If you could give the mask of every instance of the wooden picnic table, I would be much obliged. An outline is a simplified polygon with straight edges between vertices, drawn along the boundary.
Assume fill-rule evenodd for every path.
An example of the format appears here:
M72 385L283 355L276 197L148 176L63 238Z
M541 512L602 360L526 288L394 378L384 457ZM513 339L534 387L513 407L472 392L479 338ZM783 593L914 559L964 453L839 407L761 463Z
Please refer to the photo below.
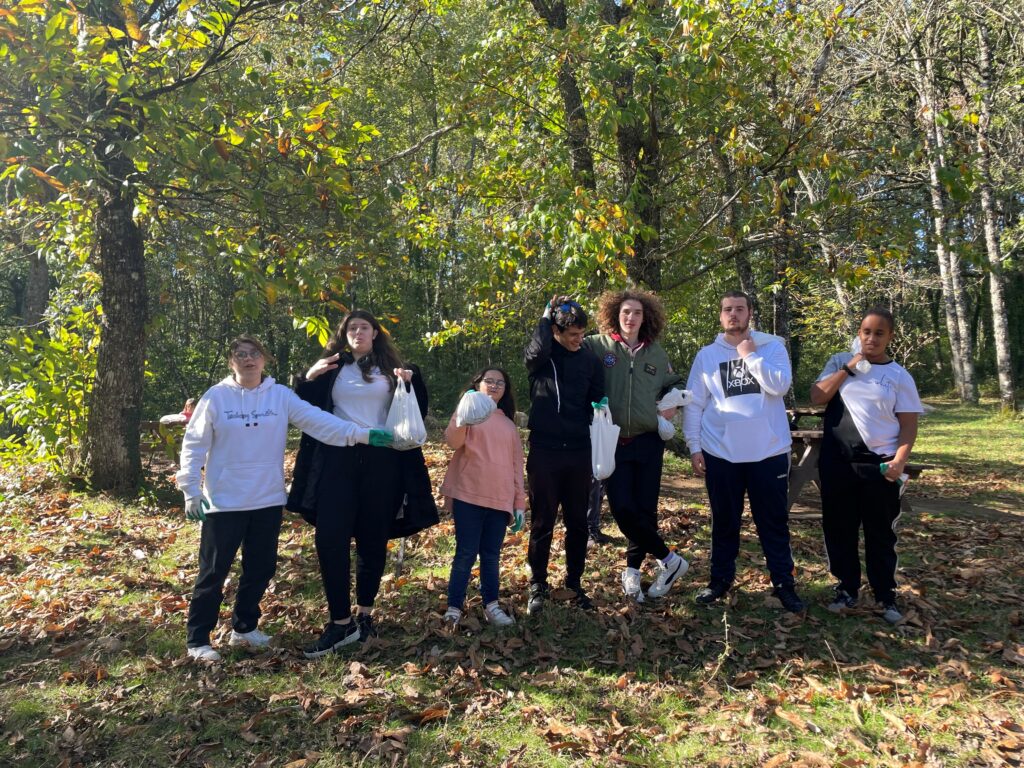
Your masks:
M815 486L820 494L820 482L818 464L824 432L822 428L814 429L792 429L794 461L790 469L788 505L791 508L809 482ZM911 463L907 463L904 470L911 479L917 479L925 470L934 469L934 465ZM912 512L912 507L905 494L901 500L904 511Z

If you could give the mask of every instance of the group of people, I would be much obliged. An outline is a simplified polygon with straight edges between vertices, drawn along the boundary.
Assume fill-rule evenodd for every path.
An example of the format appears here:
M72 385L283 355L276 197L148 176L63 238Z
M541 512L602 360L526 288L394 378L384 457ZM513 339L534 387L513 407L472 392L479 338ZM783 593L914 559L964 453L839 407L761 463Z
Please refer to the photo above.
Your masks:
M476 397L487 405L478 419L467 419L461 403L444 433L454 453L440 489L455 521L455 545L443 622L452 629L460 624L474 564L478 561L484 620L501 627L516 621L499 601L501 550L508 528L521 529L529 509L529 616L541 614L550 598L548 575L552 536L560 514L564 528L565 584L573 605L584 611L595 608L583 582L589 539L595 529L593 498L605 490L611 515L627 542L621 585L626 600L664 597L688 570L688 561L667 544L659 526L658 509L664 451L678 403L684 400L682 427L694 472L705 481L711 508L711 576L694 600L710 606L726 596L735 580L744 498L749 504L777 600L790 613L806 610L797 590L787 515L791 440L784 398L793 383L789 356L781 338L751 329L751 299L740 291L726 292L720 303L721 334L697 353L685 383L658 340L666 326L665 310L655 294L632 289L605 293L597 302L599 333L587 335L589 319L581 304L561 295L548 301L523 354L530 384L529 453L524 456L511 380L504 368L488 365L476 373L464 398ZM417 494L433 505L421 451L395 451L384 423L396 387L412 388L425 415L428 394L416 367L405 365L387 334L369 311L355 310L341 322L319 360L289 389L263 373L269 353L255 337L239 337L228 348L229 375L201 398L186 430L178 479L189 518L202 521L199 568L188 617L187 654L201 661L221 658L211 644L228 571L241 546L243 560L228 644L264 648L272 639L258 629L260 600L274 573L283 506L299 511L316 526L315 541L329 616L322 634L303 649L307 658L317 658L375 635L371 616L396 515ZM829 569L838 582L829 610L840 613L856 607L861 583L858 531L864 529L867 579L886 621L902 621L896 598L896 528L901 490L922 407L912 376L886 353L896 326L890 311L875 307L863 316L853 349L831 357L810 392L813 404L826 405L820 468L824 533ZM606 409L619 429L614 471L603 484L594 479L591 439L593 415ZM283 463L288 423L304 431L290 492L286 492ZM351 541L356 541L355 607L351 606ZM642 570L648 555L654 558L652 579L645 590Z

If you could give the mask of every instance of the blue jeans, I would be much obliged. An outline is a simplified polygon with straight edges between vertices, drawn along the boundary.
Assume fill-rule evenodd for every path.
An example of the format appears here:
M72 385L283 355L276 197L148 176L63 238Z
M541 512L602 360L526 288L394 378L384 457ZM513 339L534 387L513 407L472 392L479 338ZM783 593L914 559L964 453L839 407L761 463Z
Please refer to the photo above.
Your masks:
M480 556L480 590L484 605L497 600L499 587L499 557L509 518L507 513L455 499L453 503L453 514L455 526L456 549L449 578L448 595L448 605L462 609L473 565Z

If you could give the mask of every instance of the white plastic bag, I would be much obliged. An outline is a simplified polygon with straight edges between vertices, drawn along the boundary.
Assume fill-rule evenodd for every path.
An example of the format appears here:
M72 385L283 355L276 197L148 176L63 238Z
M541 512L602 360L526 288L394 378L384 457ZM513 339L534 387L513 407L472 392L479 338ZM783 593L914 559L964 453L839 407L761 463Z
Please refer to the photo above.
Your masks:
M455 412L455 423L457 427L477 425L485 421L495 410L497 406L494 400L486 393L474 390L469 390L461 398Z
M393 440L392 447L398 450L408 450L422 446L426 440L426 429L418 406L418 402L414 390L407 391L406 384L400 379L397 383L393 399L386 420L385 429L393 433Z
M656 404L657 410L662 411L672 408L677 408L687 406L692 400L692 394L689 390L671 389Z
M611 476L615 469L615 454L620 431L620 427L614 424L608 407L594 409L594 417L590 429L592 452L592 467L593 477L597 480L604 480Z
M871 364L867 359L863 359L854 366L859 373L866 374L871 371ZM851 354L856 355L862 351L861 342L859 335L853 338L850 347Z
M657 417L658 423L658 433L662 440L667 442L675 436L676 428L672 422L660 415Z

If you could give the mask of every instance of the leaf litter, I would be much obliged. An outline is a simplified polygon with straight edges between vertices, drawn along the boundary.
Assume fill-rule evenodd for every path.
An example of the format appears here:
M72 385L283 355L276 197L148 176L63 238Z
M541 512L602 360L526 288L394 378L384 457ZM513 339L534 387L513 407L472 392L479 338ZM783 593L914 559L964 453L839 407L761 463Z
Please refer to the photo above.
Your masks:
M518 624L504 633L483 624L474 585L461 631L446 634L441 621L452 542L451 519L407 542L404 574L386 577L376 606L381 636L343 656L308 664L297 649L318 630L323 610L311 530L289 515L282 532L278 576L263 602L263 624L278 637L279 647L260 655L226 650L227 620L217 630L226 661L209 669L184 658L184 622L196 561L196 528L184 522L173 495L140 506L102 502L35 485L1 503L5 551L0 559L0 708L17 714L0 716L0 758L63 765L137 765L140 757L172 765L312 766L329 759L331 764L440 765L664 764L681 749L715 765L1020 765L1024 754L1022 606L1024 519L990 521L922 514L901 526L901 592L907 620L890 628L866 604L842 618L823 611L830 581L820 560L820 529L815 521L793 522L800 587L813 606L806 617L783 616L771 599L756 539L745 529L736 588L724 606L708 611L693 606L692 593L706 576L708 533L705 499L697 485L666 484L661 517L667 535L693 561L692 575L666 599L639 606L624 603L615 578L623 566L623 541L590 551L585 582L599 610L578 614L559 589L542 619L526 617L525 535L508 536L503 554L502 598ZM557 532L552 554L552 584L564 577L561 532ZM429 464L436 489L448 454L432 447ZM234 578L226 587L226 607L238 586Z

